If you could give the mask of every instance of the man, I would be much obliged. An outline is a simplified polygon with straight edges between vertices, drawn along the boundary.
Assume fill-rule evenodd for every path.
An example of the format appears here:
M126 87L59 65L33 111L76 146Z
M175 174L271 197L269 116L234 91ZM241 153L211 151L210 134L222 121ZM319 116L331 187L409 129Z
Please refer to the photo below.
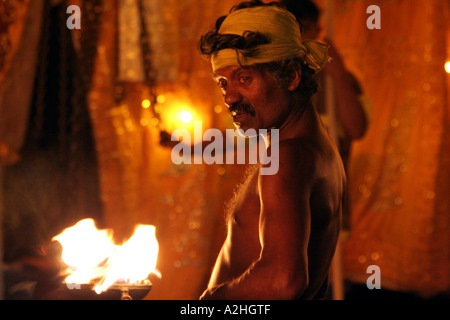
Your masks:
M234 200L228 216L228 234L216 261L208 287L200 298L205 299L313 299L322 298L326 287L329 270L339 233L342 205L346 184L344 169L338 153L311 102L311 97L318 88L312 76L327 62L326 47L314 41L302 42L298 24L292 14L274 4L264 4L260 1L246 1L233 8L229 15L218 19L215 30L204 35L200 42L200 51L211 59L213 70L235 125L244 132L248 130L278 129L278 146L279 170L275 175L261 175L259 166L249 174ZM267 142L267 153L272 151L270 136Z

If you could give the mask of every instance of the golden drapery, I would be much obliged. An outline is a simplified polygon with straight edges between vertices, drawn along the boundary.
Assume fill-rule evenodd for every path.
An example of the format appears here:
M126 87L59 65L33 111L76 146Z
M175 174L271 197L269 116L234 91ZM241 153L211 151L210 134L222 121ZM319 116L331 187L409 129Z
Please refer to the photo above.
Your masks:
M28 114L28 108L31 98L31 90L37 56L34 56L38 46L39 30L41 19L39 15L34 16L30 14L30 10L40 11L42 7L42 1L36 1L32 3L28 0L19 1L6 1L1 4L0 35L0 165L12 164L18 160L18 151L23 141L26 128L26 121ZM20 79L24 79L20 88L14 84ZM12 111L11 106L16 106Z
M369 275L365 272L369 265L379 265L381 273L381 287L387 289L414 292L423 295L432 295L449 289L449 239L450 199L447 194L450 186L449 95L449 75L444 72L445 61L450 58L449 25L449 1L363 1L341 0L336 2L334 16L335 42L346 59L348 66L360 79L366 94L373 103L373 116L365 138L353 144L349 168L349 192L351 200L351 237L344 244L344 269L348 280L364 284ZM381 10L381 30L369 30L366 26L367 6L377 4Z
M124 99L119 106L114 103L115 80L113 76L116 58L115 35L122 28L129 28L128 32L137 32L138 24L133 23L133 10L128 9L129 16L122 16L123 23L116 23L117 10L120 5L134 5L135 1L110 1L102 17L95 74L89 98L99 157L102 195L106 227L112 227L117 235L127 238L131 233L133 226L138 223L147 223L155 225L160 248L157 266L162 275L162 279L152 278L154 285L148 299L196 299L205 287L220 242L224 235L223 204L227 197L227 187L234 185L237 169L226 166L186 165L177 166L172 163L169 150L159 146L159 128L169 130L176 129L171 121L181 107L187 106L202 122L204 130L211 126L222 128L229 126L217 105L222 102L219 93L210 76L210 63L201 58L196 49L196 43L203 32L207 31L218 16L227 12L231 4L224 3L218 4L205 1L155 1L147 4L146 11L153 53L152 60L156 73L157 84L154 90L160 99L157 108L160 113L160 121L156 121L150 110L142 107L142 101L149 98L148 89L134 71L140 67L132 62L140 57L138 47L133 48L133 38L118 53L131 59L125 62L129 69L123 69Z
M173 165L169 150L159 146L159 128L173 130L176 125L172 120L182 108L187 107L203 122L203 131L209 127L232 128L231 123L227 117L217 88L211 79L209 62L199 56L195 46L201 34L211 28L215 19L231 7L231 0L217 4L207 1L143 1L150 37L154 70L157 74L158 85L151 89L142 79L141 51L135 34L140 32L135 10L137 1L133 0L90 1L97 4L82 16L82 29L72 31L75 49L80 49L80 38L93 12L101 15L97 48L95 59L92 81L88 96L89 110L96 144L103 211L103 227L112 228L118 241L130 236L136 224L155 224L160 248L158 267L163 279L152 278L154 285L148 299L196 299L205 287L216 253L225 233L223 218L223 203L228 199L241 171L241 166L225 165ZM20 83L8 75L21 45L26 47L30 40L22 30L40 30L39 21L43 0L29 1L12 0L1 4L13 4L17 12L14 22L2 29L2 35L7 34L10 41L8 51L2 56L1 81L3 99L10 99L12 90L6 91L5 82L12 82L13 88L20 89ZM21 101L17 108L7 108L11 103L1 105L2 125L0 138L2 154L1 164L9 164L22 146L30 101ZM158 124L149 108L143 108L142 100L150 99L150 89L166 99L159 99L160 120ZM17 63L29 72L25 79L33 80L38 46L27 52L33 57ZM66 2L52 0L52 4L84 4L82 0L71 0ZM118 77L123 91L123 99L117 104ZM23 92L22 98L32 93L30 89ZM39 37L38 32L32 36L34 44ZM41 218L45 219L45 213L37 213ZM119 32L122 36L117 43Z

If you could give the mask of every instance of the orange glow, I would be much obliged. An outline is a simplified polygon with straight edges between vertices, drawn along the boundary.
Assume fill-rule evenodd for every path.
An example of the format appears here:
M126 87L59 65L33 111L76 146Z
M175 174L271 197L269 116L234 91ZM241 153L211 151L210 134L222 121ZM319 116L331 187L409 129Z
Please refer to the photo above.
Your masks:
M152 273L160 275L156 268L157 258L159 247L155 234L156 228L151 225L138 225L132 237L122 245L115 245L112 240L112 233L107 230L97 230L93 219L83 219L73 226L64 230L63 232L52 239L60 242L63 248L62 259L68 266L67 270L68 276L65 280L66 283L75 284L86 284L91 283L95 284L94 289L98 294L107 290L110 286L119 281L132 284L145 279Z
M177 129L185 129L189 131L193 136L194 132L194 121L202 121L201 115L192 107L188 104L181 101L175 101L171 104L166 104L164 108L163 121L167 131L172 132Z
M201 121L202 123L202 128L209 128L211 124L211 120L209 115L204 113L205 107L200 103L192 101L190 94L191 93L180 90L176 92L166 92L157 96L154 108L159 117L158 128L172 134L179 129L188 131L191 135L193 144L194 143L200 142L202 138L201 134L194 135L194 123ZM176 137L177 133L173 136Z
M161 104L165 103L166 99L167 98L163 95L158 95L157 98L157 102Z
M142 101L142 107L144 108L148 108L152 105L151 104L150 100L146 99Z
M445 64L445 71L450 74L450 61L447 61Z
M180 120L184 123L188 123L192 121L193 116L192 115L189 111L184 111L180 112L179 116Z

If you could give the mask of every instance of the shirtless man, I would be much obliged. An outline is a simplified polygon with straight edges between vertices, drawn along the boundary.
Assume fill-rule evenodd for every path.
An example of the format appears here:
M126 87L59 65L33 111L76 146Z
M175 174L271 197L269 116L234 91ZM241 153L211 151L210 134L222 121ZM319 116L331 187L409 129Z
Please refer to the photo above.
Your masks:
M200 45L201 52L211 58L214 73L236 127L246 131L250 129L279 129L279 171L272 175L260 175L261 164L250 172L240 191L228 216L228 234L216 261L208 286L199 299L322 299L327 283L329 270L339 234L342 205L346 184L344 169L337 151L311 102L311 97L317 88L311 76L326 63L326 47L314 42L302 43L299 27L294 17L285 10L275 5L263 4L259 1L248 1L235 7L225 19L219 19L215 30L203 36ZM270 137L267 141L267 152L271 152Z

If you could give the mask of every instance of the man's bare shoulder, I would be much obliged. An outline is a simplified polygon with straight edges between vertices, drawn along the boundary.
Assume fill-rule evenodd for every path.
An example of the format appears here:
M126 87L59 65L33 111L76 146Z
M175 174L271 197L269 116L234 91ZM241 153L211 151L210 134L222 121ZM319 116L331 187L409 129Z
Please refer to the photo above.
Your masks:
M345 180L345 175L342 161L336 149L329 143L322 143L305 138L295 138L280 141L277 146L279 165L279 172L271 178L274 180L281 180L282 183L303 184L313 184L328 177L341 177Z
M319 149L304 139L298 138L293 139L289 139L281 141L277 144L280 169L286 173L293 172L301 173L300 172L313 174L316 170L317 163L321 156Z
M271 154L272 158L276 155L279 168L277 173L273 175L261 176L261 177L266 183L276 185L278 189L291 190L298 190L300 188L306 188L313 183L317 175L317 160L319 159L319 155L316 151L312 149L300 139L291 139L281 141L275 146L271 146L270 151L272 153L277 152L277 155Z

